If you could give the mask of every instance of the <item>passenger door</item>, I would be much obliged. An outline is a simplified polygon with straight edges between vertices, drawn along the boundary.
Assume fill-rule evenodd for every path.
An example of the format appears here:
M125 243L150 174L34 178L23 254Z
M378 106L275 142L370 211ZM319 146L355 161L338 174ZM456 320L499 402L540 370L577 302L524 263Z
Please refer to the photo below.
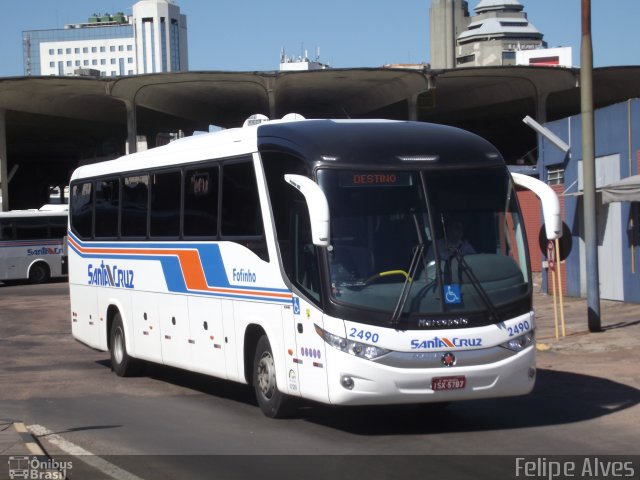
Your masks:
M300 393L303 397L321 401L328 401L328 391L325 364L325 344L323 339L316 333L314 323L323 328L322 310L312 302L321 303L320 278L317 246L312 245L309 218L306 204L302 202L296 202L292 210L291 243L292 256L291 275L293 282L305 295L297 295L294 291L292 308L296 350L293 356L298 368L298 384Z

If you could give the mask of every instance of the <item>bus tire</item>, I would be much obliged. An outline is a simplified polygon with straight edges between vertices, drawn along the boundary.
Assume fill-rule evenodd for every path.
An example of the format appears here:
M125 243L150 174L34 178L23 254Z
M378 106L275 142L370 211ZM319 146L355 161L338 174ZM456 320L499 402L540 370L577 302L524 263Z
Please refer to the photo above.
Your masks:
M33 264L29 270L28 277L29 282L33 284L41 284L47 282L50 278L50 270L47 264L43 262L38 262Z
M112 369L117 375L122 377L133 376L139 373L139 365L137 361L127 353L126 346L126 339L122 319L119 311L114 317L110 333L110 351L111 365Z
M276 381L276 370L272 350L270 344L266 335L262 335L258 341L256 348L254 359L253 378L253 383L258 404L263 413L268 417L273 418L282 418L290 414L292 401L290 397L279 390Z

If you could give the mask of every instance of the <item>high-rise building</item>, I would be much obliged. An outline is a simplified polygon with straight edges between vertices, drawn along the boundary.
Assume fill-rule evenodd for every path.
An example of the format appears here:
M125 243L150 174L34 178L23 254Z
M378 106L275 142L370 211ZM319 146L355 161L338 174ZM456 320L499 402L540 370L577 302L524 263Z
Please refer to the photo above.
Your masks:
M430 11L430 53L431 57L430 64L432 68L439 69L448 69L455 68L456 64L456 39L460 33L466 30L470 20L469 19L468 2L465 0L432 0Z
M25 76L74 75L117 76L188 70L187 31L186 16L180 13L179 7L171 0L140 0L132 6L132 16L120 12L113 14L92 14L85 23L67 24L64 29L35 30L22 31Z
M431 45L431 68L449 68L483 66L504 66L517 64L517 52L544 49L547 45L542 35L528 19L523 6L518 0L480 0L474 10L477 15L469 16L467 2L462 0L432 0L430 41Z

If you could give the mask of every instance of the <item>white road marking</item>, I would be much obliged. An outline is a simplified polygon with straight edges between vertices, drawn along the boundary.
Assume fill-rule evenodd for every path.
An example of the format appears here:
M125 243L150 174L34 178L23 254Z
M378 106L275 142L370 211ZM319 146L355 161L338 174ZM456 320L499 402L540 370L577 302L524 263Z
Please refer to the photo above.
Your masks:
M38 437L46 436L46 440L55 445L63 451L68 454L76 457L83 462L99 470L105 474L117 480L144 480L139 477L122 469L87 450L65 439L59 435L54 433L45 427L37 424L27 426L27 429L34 435Z

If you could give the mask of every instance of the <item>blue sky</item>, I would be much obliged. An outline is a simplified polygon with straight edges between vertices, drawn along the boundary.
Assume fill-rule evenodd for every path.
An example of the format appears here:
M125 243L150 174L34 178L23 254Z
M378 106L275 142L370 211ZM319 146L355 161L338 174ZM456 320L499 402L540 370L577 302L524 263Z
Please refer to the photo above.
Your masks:
M260 71L277 69L282 48L291 56L299 55L305 48L312 58L320 47L320 61L335 67L377 67L386 63L429 62L429 8L432 0L271 0L176 0L182 12L188 16L189 70L215 70ZM85 21L93 13L124 11L130 14L134 0L3 0L0 21L0 77L23 75L21 36L22 30L60 28L65 24ZM592 0L592 22L595 66L640 65L640 30L637 26L640 16L640 0ZM580 0L520 0L530 20L543 34L550 47L573 46L573 64L578 66L580 53ZM472 10L480 0L468 0Z

